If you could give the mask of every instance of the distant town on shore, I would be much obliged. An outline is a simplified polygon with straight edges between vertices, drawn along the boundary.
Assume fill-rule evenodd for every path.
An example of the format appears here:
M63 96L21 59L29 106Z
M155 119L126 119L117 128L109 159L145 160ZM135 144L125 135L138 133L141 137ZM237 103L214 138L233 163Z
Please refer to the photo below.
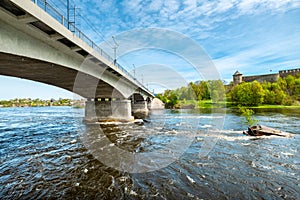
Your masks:
M61 98L57 100L53 99L47 100L38 99L24 98L14 98L16 99L6 100L0 100L0 107L36 107L55 106L71 106L81 108L79 107L84 107L85 103L85 100L83 99L79 100L69 99L65 99Z

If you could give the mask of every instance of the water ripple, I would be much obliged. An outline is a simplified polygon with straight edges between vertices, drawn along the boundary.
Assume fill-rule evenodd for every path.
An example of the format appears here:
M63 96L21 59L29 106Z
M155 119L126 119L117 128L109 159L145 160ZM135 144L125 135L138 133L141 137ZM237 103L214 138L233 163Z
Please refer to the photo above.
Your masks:
M193 139L191 145L179 159L167 166L159 170L140 174L131 174L119 171L106 166L94 157L86 148L80 138L80 131L87 127L81 123L83 110L73 110L68 107L49 107L45 108L0 108L0 199L45 199L49 198L60 199L223 199L300 199L300 159L299 114L262 114L257 116L262 123L299 135L294 138L266 137L256 140L251 137L242 135L240 117L230 113L226 115L226 122L223 130L216 130L208 133L206 130L214 128L210 122L212 118L209 114L184 113L184 114L168 112L154 115L149 118L150 123L140 124L98 124L112 144L130 152L140 153L153 151L164 148L170 142L182 139L182 135ZM206 157L199 157L199 153L205 141L210 138L219 138L211 152ZM91 145L96 144L103 137L96 133L91 138ZM198 130L194 130L197 124Z

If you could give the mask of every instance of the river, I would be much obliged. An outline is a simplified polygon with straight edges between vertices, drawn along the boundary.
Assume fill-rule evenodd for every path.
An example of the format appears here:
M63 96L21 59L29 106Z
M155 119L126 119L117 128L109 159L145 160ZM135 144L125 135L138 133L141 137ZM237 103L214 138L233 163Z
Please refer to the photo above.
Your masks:
M122 123L82 124L83 109L74 109L70 107L37 107L35 108L0 108L0 199L129 199L300 199L300 123L300 111L295 109L269 110L256 110L255 116L261 124L273 127L295 134L295 138L285 138L273 136L257 138L243 135L242 130L247 128L242 122L242 117L233 110L212 113L208 111L153 111L145 123ZM222 127L213 127L221 121ZM116 155L119 149L122 153ZM106 143L102 142L106 137Z

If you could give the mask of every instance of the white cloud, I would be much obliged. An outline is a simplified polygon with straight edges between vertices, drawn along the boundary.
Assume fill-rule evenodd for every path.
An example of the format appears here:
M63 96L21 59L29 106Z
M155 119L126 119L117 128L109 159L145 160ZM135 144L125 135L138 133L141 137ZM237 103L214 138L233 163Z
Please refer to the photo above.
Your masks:
M215 12L220 13L225 12L234 7L234 2L229 0L220 0L217 5L215 9Z
M163 0L154 0L156 1L151 1L150 5L148 7L149 11L154 12L152 11L157 11L161 10L161 9L163 5Z
M130 0L128 1L122 1L122 5L124 10L125 10L128 15L132 14L133 15L139 13L142 8L142 2L144 1L140 0Z
M240 10L241 14L255 14L263 12L284 12L290 9L297 8L300 6L300 4L298 0L241 0L237 5L238 9Z
M213 60L215 64L220 73L228 77L232 74L238 69L241 70L241 69L245 72L256 72L263 68L266 70L277 68L276 69L294 68L295 67L300 66L300 61L298 49L298 42L297 38L290 37L283 41L278 41L278 43L257 45L253 46L249 49L216 59ZM272 62L273 60L277 60L276 62Z
M184 3L182 4L186 7L183 9L188 10L194 10L197 6L197 0L186 0L182 2Z
M289 11L300 7L300 0L221 0L211 1L205 0L200 3L195 0L187 0L183 1L175 0L169 1L157 0L153 1L131 0L125 1L115 2L105 5L99 5L98 15L96 12L98 8L93 9L91 13L85 12L88 14L95 15L92 22L98 24L99 29L109 38L113 35L134 28L145 28L150 27L169 28L185 34L198 41L200 45L205 44L209 52L214 52L212 58L215 52L223 52L222 57L215 60L216 64L222 73L226 74L240 66L259 65L264 62L283 58L283 60L278 60L277 63L292 63L292 61L288 62L288 58L296 60L294 56L288 57L293 52L300 52L291 46L299 44L298 40L299 31L294 33L295 40L289 44L283 44L279 45L275 40L286 40L283 35L276 34L281 32L281 29L272 26L278 26L275 21L270 21L271 17L265 18L263 17L278 14L276 13L284 14ZM106 14L101 23L97 23L97 19L104 12ZM108 6L113 8L104 10ZM99 1L94 0L94 5ZM282 29L287 28L282 25ZM272 41L276 44L272 46ZM115 12L110 13L112 9ZM285 52L282 54L277 52ZM117 7L116 5L122 5ZM269 49L263 48L268 47ZM284 48L284 50L279 49Z
M164 1L164 9L170 14L176 13L178 10L180 6L180 1L174 0L167 0L169 1Z

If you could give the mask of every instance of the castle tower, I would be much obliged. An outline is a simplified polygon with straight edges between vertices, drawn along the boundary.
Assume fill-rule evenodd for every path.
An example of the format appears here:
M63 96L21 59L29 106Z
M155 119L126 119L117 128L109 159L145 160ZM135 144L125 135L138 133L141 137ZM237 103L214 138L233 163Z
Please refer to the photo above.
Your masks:
M234 85L240 84L242 81L242 74L238 71L236 71L233 75L233 81Z

